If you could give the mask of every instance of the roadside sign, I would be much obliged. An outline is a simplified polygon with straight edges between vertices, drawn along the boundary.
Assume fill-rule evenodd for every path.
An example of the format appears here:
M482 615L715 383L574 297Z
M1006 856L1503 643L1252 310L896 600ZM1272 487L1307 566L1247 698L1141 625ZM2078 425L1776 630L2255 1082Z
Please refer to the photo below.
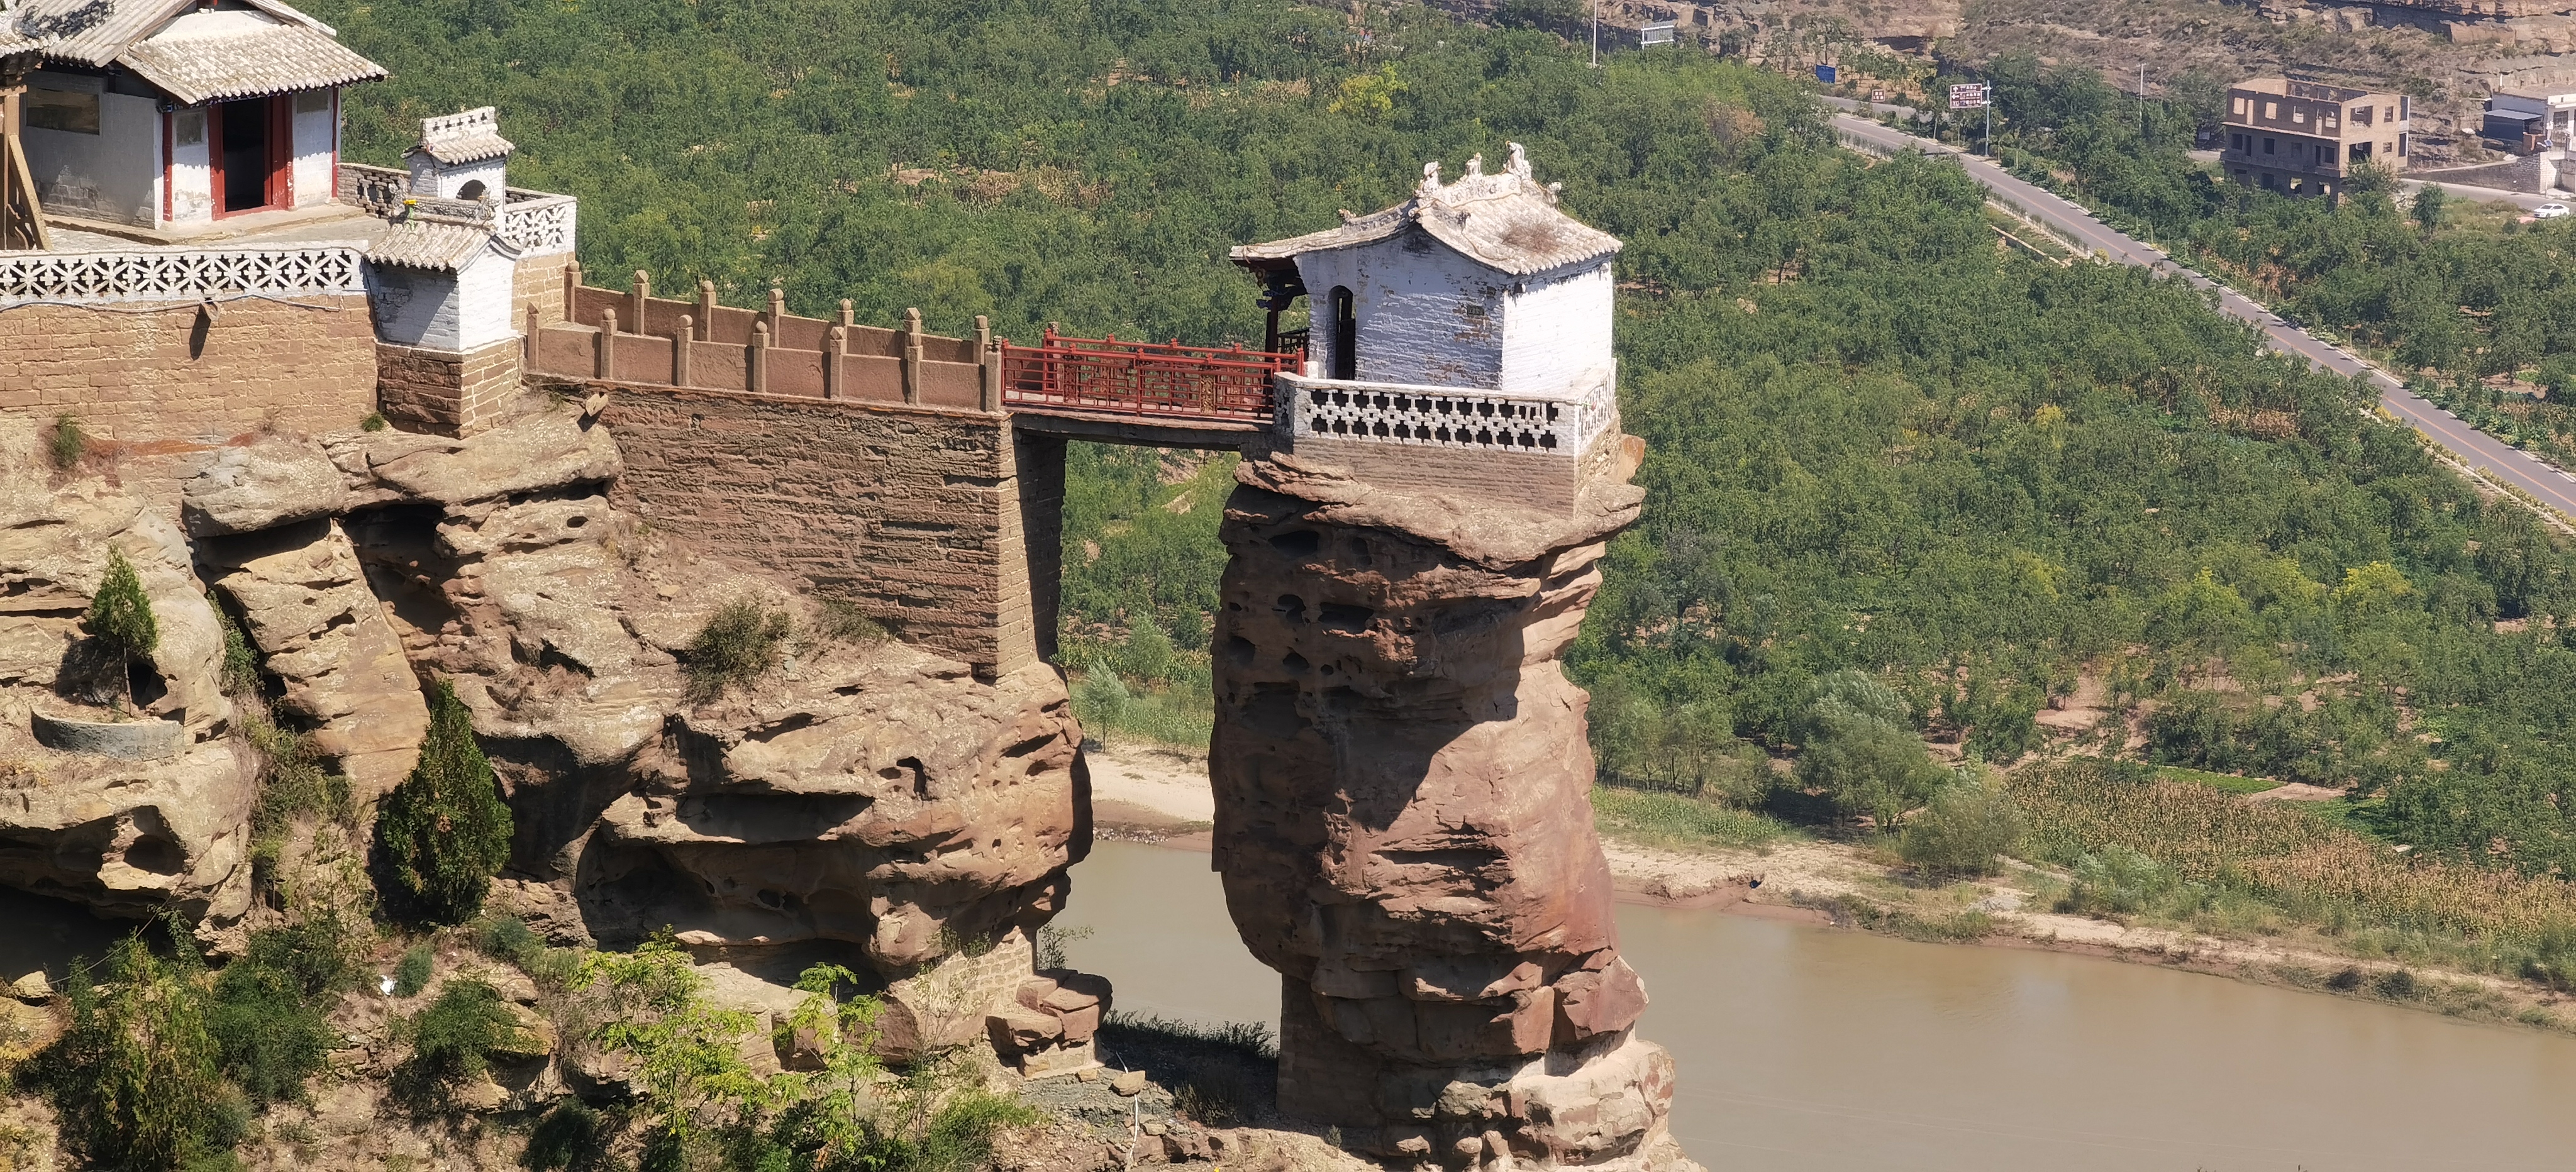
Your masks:
M1836 82L1838 74L1837 68L1833 65L1819 64L1814 67L1814 75L1819 82L1830 84Z
M1956 110L1986 108L1990 100L1989 85L1982 83L1953 85L1949 87L1949 108Z
M1674 43L1676 36L1676 23L1671 21L1646 24L1639 29L1639 42L1641 46L1665 45Z
M1883 89L1873 89L1869 95L1869 100L1873 103L1883 104L1888 102L1890 97L1889 92Z

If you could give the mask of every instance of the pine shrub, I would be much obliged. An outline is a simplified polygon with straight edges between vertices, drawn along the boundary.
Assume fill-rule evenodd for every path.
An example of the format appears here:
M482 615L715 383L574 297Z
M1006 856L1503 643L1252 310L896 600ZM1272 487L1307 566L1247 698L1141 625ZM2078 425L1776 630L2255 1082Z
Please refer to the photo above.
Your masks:
M437 683L431 702L431 721L416 768L382 801L376 824L376 858L379 888L394 916L416 923L455 924L470 920L479 909L493 877L507 860L513 828L512 816L501 798L493 771L474 738L469 713L446 680Z
M110 547L107 571L82 620L83 629L96 643L103 656L124 677L128 664L147 660L158 644L157 621L149 598L141 585L137 572L120 550ZM129 682L124 686L129 704L133 698Z
M49 456L54 467L61 471L68 471L78 464L86 453L88 441L85 433L73 415L63 414L58 416L48 440Z

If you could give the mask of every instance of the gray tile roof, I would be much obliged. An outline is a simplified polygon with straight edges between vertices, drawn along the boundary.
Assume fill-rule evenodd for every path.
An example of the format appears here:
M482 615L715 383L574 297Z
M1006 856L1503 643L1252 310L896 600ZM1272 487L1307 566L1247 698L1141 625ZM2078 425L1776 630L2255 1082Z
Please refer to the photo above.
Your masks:
M421 220L398 220L368 249L367 260L374 264L444 272L457 272L487 247L496 245L493 234L488 227Z
M1622 242L1573 218L1559 207L1554 186L1541 186L1533 179L1522 147L1514 142L1510 162L1501 174L1482 173L1480 158L1470 160L1467 174L1451 184L1440 183L1437 162L1425 166L1425 177L1411 201L1365 216L1351 218L1339 227L1283 240L1234 248L1230 256L1239 263L1286 260L1305 253L1351 247L1391 238L1417 228L1471 259L1514 276L1525 276L1586 263L1617 253Z
M245 6L211 10L197 9L197 0L21 0L9 14L17 36L41 41L45 58L94 67L120 63L187 104L342 85L385 77L385 69L337 43L333 29L276 0L240 0ZM0 44L10 34L0 30Z
M455 114L424 119L422 139L412 150L425 153L438 162L451 165L506 157L514 151L515 146L498 133L496 107L485 106Z

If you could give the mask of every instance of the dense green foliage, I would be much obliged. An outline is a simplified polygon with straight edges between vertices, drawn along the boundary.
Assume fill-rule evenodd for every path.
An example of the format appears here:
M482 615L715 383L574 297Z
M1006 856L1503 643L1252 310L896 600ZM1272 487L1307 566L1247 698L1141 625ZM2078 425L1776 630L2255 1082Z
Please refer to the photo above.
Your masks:
M1375 14L1364 46L1340 13L1280 2L963 5L844 0L788 7L677 0L574 6L543 0L442 0L321 10L397 76L352 102L352 153L391 159L420 115L497 100L521 149L516 181L584 197L584 258L597 274L649 268L666 288L703 272L741 304L774 279L806 313L848 296L864 320L891 321L909 304L951 330L979 312L1023 338L1051 319L1078 333L1249 339L1251 283L1221 260L1227 245L1303 231L1399 199L1419 164L1523 143L1577 214L1627 240L1620 339L1627 428L1649 440L1645 520L1613 545L1605 588L1569 666L1598 696L1599 751L1609 771L1758 803L1774 776L1756 758L1841 744L1806 779L1888 819L1938 788L1909 732L2007 763L2040 746L2039 711L2091 694L2116 715L2151 706L2150 742L2132 746L2117 718L2081 748L2384 791L2381 826L2435 851L2542 871L2576 864L2561 796L2576 689L2545 684L2575 672L2568 559L2519 508L2483 502L2397 429L2371 419L2364 390L2272 357L2185 287L2095 265L2061 269L1997 253L1973 183L1937 162L1867 163L1834 150L1791 83L1682 53L1623 54L1598 73L1544 32L1460 27L1418 8ZM1174 457L1075 448L1068 488L1064 647L1070 666L1117 678L1089 691L1090 717L1152 698L1152 724L1189 735L1220 553L1208 539L1221 473ZM2170 236L2238 205L2171 162L2207 111L2131 106L2087 74L1999 65L2008 148L2072 169L2087 192ZM1862 721L1811 712L1819 681L1847 671L1875 678L1903 703ZM2370 226L2372 248L2448 247L2392 220Z
M432 692L429 725L415 769L381 801L375 831L375 857L379 890L393 914L415 922L442 924L465 923L479 910L491 878L507 859L513 822L492 770L474 737L470 714L447 681L440 680Z
M160 958L136 935L115 944L98 967L76 966L66 988L73 1016L70 1031L46 1054L46 1080L62 1120L62 1139L88 1166L121 1172L157 1172L185 1168L226 1152L245 1130L247 1115L239 1093L221 1079L221 1051L208 1027L201 964L184 946L170 959Z
M510 1008L493 986L479 979L463 978L448 980L432 1003L401 1024L399 1034L408 1045L408 1054L395 1069L390 1085L395 1097L417 1112L432 1113L448 1108L462 1085L486 1072L489 1052L512 1044L520 1030Z

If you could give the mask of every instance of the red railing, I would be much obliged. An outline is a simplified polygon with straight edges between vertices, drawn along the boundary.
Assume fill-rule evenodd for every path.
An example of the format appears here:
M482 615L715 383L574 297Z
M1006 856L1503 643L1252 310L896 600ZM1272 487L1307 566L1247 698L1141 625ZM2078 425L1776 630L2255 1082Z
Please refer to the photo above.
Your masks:
M1155 343L1061 337L1050 327L1038 347L1001 343L1003 405L1007 408L1065 409L1134 415L1229 421L1268 421L1274 410L1273 373L1301 369L1303 352L1272 353L1240 347L1192 347L1177 342Z

